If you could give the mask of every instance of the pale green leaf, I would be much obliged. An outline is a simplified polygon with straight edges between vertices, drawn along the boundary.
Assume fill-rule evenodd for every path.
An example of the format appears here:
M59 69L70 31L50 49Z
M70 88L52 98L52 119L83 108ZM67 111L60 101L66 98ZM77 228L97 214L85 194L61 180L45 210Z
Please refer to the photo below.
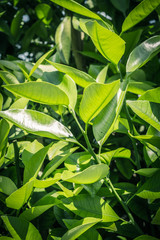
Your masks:
M106 78L109 66L109 64L103 68L98 75L96 79L96 82L101 83L105 83Z
M80 26L84 32L86 32L91 38L94 44L100 53L108 60L114 63L114 64L118 64L119 61L123 55L125 50L125 43L123 39L121 38L115 33L109 30L105 27L99 24L98 22L89 20L90 21L82 21L80 22Z
M44 180L45 179L41 180L35 179L34 183L34 187L39 188L46 188L51 186L61 179L61 175L62 174L59 173L55 174L54 178L48 178Z
M80 106L79 112L82 119L86 123L90 121L95 117L96 117L101 110L108 104L115 95L117 92L119 88L119 81L114 81L113 83L107 84L93 83L88 86L84 91L84 92Z
M151 177L153 175L158 171L160 171L160 169L158 168L142 168L136 171L134 171L134 173L147 177Z
M26 221L17 217L9 216L2 216L2 219L6 226L8 230L12 236L15 240L31 240L35 239L38 240L42 240L41 236L39 232L34 226L33 224Z
M9 72L5 71L0 71L0 76L5 83L8 84L18 84L19 82L15 76Z
M105 164L99 164L97 165L93 165L89 167L81 172L75 173L73 173L69 171L64 171L62 174L62 180L69 182L71 182L79 184L90 184L96 182L101 179L108 176L109 167Z
M95 79L91 77L91 76L84 72L72 67L61 64L55 63L47 60L50 64L54 66L58 71L65 73L71 77L77 84L83 87L85 87L94 82L95 82Z
M139 100L147 100L151 102L160 103L160 87L153 89L146 91L140 98L139 96Z
M154 36L146 40L139 45L130 53L127 63L126 68L126 72L132 72L141 67L145 64L154 56L160 51L160 36Z
M6 198L6 203L7 207L15 209L17 209L17 210L21 208L28 200L32 192L33 188L34 180L31 180L20 188L13 192L10 196Z
M1 238L0 236L0 240L14 240L14 238L3 236Z
M16 192L17 188L14 182L9 178L4 176L0 176L0 192L7 194L5 195L9 195L12 194L15 190Z
M160 225L160 208L159 208L154 217L151 223L156 225Z
M142 2L133 9L125 19L122 26L122 32L126 31L132 27L134 26L141 21L146 17L160 4L160 0L143 0Z
M101 219L93 218L87 217L89 218L84 218L84 219L79 221L79 225L69 230L62 236L62 240L66 240L71 239L69 240L74 240L76 239L89 229L97 223L101 221Z
M29 99L36 102L49 105L56 105L60 104L67 105L69 104L69 100L65 92L60 89L55 85L45 82L28 82L26 83L7 85L4 86L5 88L13 93Z
M128 99L127 103L129 106L138 116L151 125L159 131L160 131L160 114L159 107L160 105L156 103L152 103L146 100L130 101Z
M67 128L59 122L51 117L43 113L38 112L33 110L24 110L14 109L1 112L3 111L0 112L0 116L5 118L24 130L33 134L35 134L39 136L46 137L54 139L64 139L74 141L74 139L73 135L68 128Z
M68 64L69 64L69 61L71 49L71 17L67 16L66 16L57 28L56 30L55 39L55 44L56 42L58 52L63 63Z

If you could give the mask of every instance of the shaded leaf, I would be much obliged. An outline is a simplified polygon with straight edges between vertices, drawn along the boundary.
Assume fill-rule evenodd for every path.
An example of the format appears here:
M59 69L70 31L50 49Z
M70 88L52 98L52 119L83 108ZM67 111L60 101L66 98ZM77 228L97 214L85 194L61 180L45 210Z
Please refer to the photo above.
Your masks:
M4 176L0 176L0 192L7 194L5 195L9 195L12 194L15 190L16 192L17 188L14 182L9 178Z
M13 19L11 23L11 25L10 30L12 35L15 40L17 40L19 36L20 32L21 25L22 19L23 16L25 12L24 9L20 9L20 10L16 12L16 14Z
M0 76L5 83L8 84L18 84L19 82L15 76L9 72L5 71L0 71Z
M133 239L134 240L159 240L159 239L152 236L146 235L142 235Z
M151 177L153 175L158 171L160 171L160 169L158 168L142 168L136 171L134 171L134 173L147 177Z

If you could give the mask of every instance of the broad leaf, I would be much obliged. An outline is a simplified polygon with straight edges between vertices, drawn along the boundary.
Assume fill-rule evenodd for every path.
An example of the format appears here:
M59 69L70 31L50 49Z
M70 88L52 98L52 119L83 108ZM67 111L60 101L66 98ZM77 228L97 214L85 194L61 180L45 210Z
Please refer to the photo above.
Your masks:
M15 76L9 72L5 71L0 71L0 76L5 83L8 84L18 84L19 82Z
M160 114L159 107L160 105L156 103L152 103L146 100L130 101L128 99L127 103L132 110L141 118L149 124L151 125L159 131L160 131Z
M4 176L0 176L0 192L7 194L5 195L9 195L12 194L15 190L16 192L17 188L14 182L9 178Z
M60 89L55 85L45 82L26 82L28 83L24 83L12 85L8 85L4 86L5 88L13 93L29 99L36 102L49 105L56 105L60 104L67 105L69 104L69 100L65 92Z
M119 61L123 55L125 50L125 43L123 39L121 38L115 33L109 30L105 27L99 24L98 22L94 21L81 21L80 24L80 26L84 32L88 34L91 38L94 44L100 53L108 60L114 63L114 64L118 64Z
M35 179L34 183L34 187L39 188L46 188L51 186L61 179L61 175L62 174L58 173L52 178L48 178L44 180L45 179L41 180Z
M55 63L47 60L50 64L54 66L58 71L65 73L71 77L77 84L83 87L85 87L94 82L95 82L95 79L91 77L91 76L84 72L79 70L72 67L61 64Z
M49 24L51 22L52 18L52 10L51 6L47 5L49 4L42 3L40 4L38 4L35 9L36 14L39 19L43 19L42 20L45 24Z
M101 198L97 196L94 196L94 198L89 195L85 194L78 194L80 195L71 198L67 198L63 200L63 202L64 206L73 212L77 215L83 218L88 217L92 217L100 219L105 222L112 222L116 221L120 219L118 216L110 206L110 205Z
M6 203L7 207L15 209L17 209L17 210L21 208L28 200L32 192L33 188L34 181L33 179L27 183L17 190L12 193L7 199L6 197Z
M74 240L78 238L80 236L90 228L96 224L97 223L101 221L101 219L93 218L87 217L89 218L84 218L83 220L79 220L79 225L75 227L74 227L68 231L62 236L62 240L66 240L71 239L69 240Z
M146 17L160 4L160 0L143 0L142 2L133 9L125 19L122 26L122 32L126 31L132 27L134 26L141 21Z
M156 225L160 225L160 207L157 212L156 213L156 214L153 219L151 223Z
M147 177L151 177L152 176L158 171L160 171L160 169L158 168L142 168L136 171L134 171L134 173Z
M159 239L152 236L146 235L142 235L133 239L134 240L159 240Z
M90 184L96 182L104 177L107 177L109 169L109 167L105 164L100 164L96 165L93 165L89 167L81 172L75 173L73 173L69 171L64 171L62 174L62 180L69 182L71 182L79 184Z
M99 16L93 12L76 2L72 0L50 0L53 2L69 10L84 16L89 17L91 18L100 20L101 19L100 16Z
M71 17L67 16L68 17L65 17L58 27L57 26L55 37L55 44L56 42L58 52L63 63L68 64L69 64L69 61L71 49Z
M129 0L120 0L122 1L116 0L111 0L111 2L115 8L116 8L124 14L125 17L126 10L129 8Z
M126 67L126 72L132 72L141 67L145 64L154 56L160 51L160 36L154 36L150 38L143 42L133 50L129 56Z
M17 126L33 134L35 134L39 136L46 137L54 139L64 139L69 140L69 139L74 141L74 138L72 134L68 128L67 128L59 122L46 114L31 110L22 110L14 109L1 112L3 111L0 112L0 116L5 118L13 123Z
M151 102L160 103L160 87L157 88L153 89L152 89L145 92L139 99L140 100L147 100Z
M7 216L2 216L2 219L6 226L8 230L12 236L15 240L32 240L30 239L42 240L41 236L39 232L34 226L33 224L26 221L17 217Z
M105 83L106 78L109 66L109 64L103 68L98 75L96 79L96 82L101 83Z
M95 117L96 117L101 110L108 104L115 95L116 94L118 89L119 89L119 81L115 81L115 82L108 84L93 83L86 88L84 92L80 106L79 112L82 119L86 123L90 121Z

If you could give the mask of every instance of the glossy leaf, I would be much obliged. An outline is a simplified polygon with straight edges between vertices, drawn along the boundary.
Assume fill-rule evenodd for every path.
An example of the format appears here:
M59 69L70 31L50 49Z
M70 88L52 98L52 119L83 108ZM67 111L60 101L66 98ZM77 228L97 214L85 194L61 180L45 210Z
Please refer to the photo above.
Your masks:
M67 128L59 122L46 114L31 110L22 110L14 109L1 112L3 111L0 112L0 116L5 118L13 123L17 126L33 134L35 134L39 136L46 137L54 139L64 139L69 140L69 139L74 141L74 138L72 134L69 130L68 128Z
M69 17L65 17L58 27L57 26L55 37L55 44L56 42L58 52L63 63L68 64L69 64L69 61L71 49L71 18L68 16Z
M32 192L33 188L34 180L32 180L28 182L20 188L13 192L10 196L6 198L6 203L7 207L15 209L17 209L17 210L21 208L28 200Z
M122 32L126 31L132 27L134 26L141 21L151 13L160 3L160 1L158 0L143 0L142 2L133 9L125 19L122 26Z
M68 231L62 236L62 240L66 240L71 239L69 240L74 240L78 238L80 236L90 228L96 224L97 223L101 221L101 219L93 218L87 217L89 218L84 218L84 219L79 221L79 225L73 228Z
M30 223L24 220L17 217L7 216L2 216L2 219L6 226L8 230L12 236L15 240L29 240L31 239L42 240L41 236L39 232L32 223Z
M139 97L139 100L147 100L151 102L160 103L160 87L146 91L143 95Z
M60 89L56 86L52 84L45 82L26 82L28 83L24 83L13 85L8 85L4 86L5 88L13 93L29 99L36 102L49 105L56 105L61 104L68 105L69 103L69 101L67 95Z
M4 176L0 176L0 192L7 194L5 195L9 195L12 194L15 190L16 192L17 188L14 182L9 178Z
M65 73L71 77L77 84L83 87L85 87L94 82L95 82L95 79L91 77L91 76L84 72L79 70L72 67L61 64L56 63L49 61L48 62L52 65L59 71Z
M101 146L107 139L112 132L114 128L114 126L116 122L120 112L123 105L123 103L126 93L128 85L128 80L124 80L121 84L117 94L114 97L99 114L94 120L93 123L93 132L95 137L97 141L100 141Z
M138 116L151 125L159 131L160 131L160 119L159 104L155 103L152 103L146 100L130 101L128 99L127 103L129 106Z
M108 174L109 169L107 165L105 164L100 164L98 165L93 165L89 167L81 172L75 173L73 173L69 171L64 171L62 174L62 180L69 182L71 182L79 184L90 184L96 182L104 177L106 177Z
M123 39L121 38L115 33L109 30L105 27L104 27L97 22L95 21L85 21L87 22L82 22L81 21L80 26L84 32L88 34L91 38L94 44L100 53L108 60L114 63L114 64L118 64L119 61L123 55L125 50L125 43Z
M154 36L150 38L143 42L133 50L129 56L126 67L126 72L132 72L141 67L145 64L154 56L160 51L160 36Z
M119 81L115 81L115 82L108 84L93 83L87 87L84 91L84 92L80 106L79 112L82 119L86 123L90 121L95 117L96 117L101 110L108 104L115 95L117 92L119 88Z
M64 199L63 202L64 206L73 212L77 215L83 218L88 217L92 217L100 219L105 222L113 222L119 220L119 218L118 216L110 206L110 205L101 198L97 196L94 196L94 198L89 195L85 194L79 194L78 196L70 198Z
M151 223L156 225L160 225L160 207L157 212L156 213L156 214L153 219Z
M89 16L91 18L100 20L101 19L99 15L98 15L81 5L75 1L71 0L50 0L53 2L69 10L79 14L87 17Z

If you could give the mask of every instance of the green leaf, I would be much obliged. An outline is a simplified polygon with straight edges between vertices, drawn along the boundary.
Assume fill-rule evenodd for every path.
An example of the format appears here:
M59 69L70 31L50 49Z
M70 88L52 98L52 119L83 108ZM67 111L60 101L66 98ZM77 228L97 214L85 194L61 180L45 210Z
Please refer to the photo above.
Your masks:
M75 141L73 135L68 128L67 128L59 122L46 114L31 110L24 110L14 109L1 112L3 111L0 112L0 116L5 118L24 130L33 134L35 134L39 136L51 138L60 140L61 138L67 140Z
M99 114L94 120L93 123L93 132L95 137L97 141L100 141L101 146L107 139L114 129L114 126L116 122L120 112L123 105L123 103L126 93L128 85L128 79L125 79L121 84L117 94L114 97Z
M159 239L152 236L146 235L142 235L133 239L134 240L159 240Z
M82 21L80 22L80 26L84 32L88 34L91 38L94 44L100 53L108 60L114 63L114 64L118 64L119 61L123 55L125 50L125 43L123 39L121 38L115 33L109 30L105 27L99 24L98 22L88 20L90 21Z
M32 240L30 239L42 240L41 236L39 232L34 226L33 224L26 221L17 217L7 216L2 216L2 219L8 229L8 230L12 236L15 240Z
M145 18L160 4L160 0L143 0L142 2L133 9L125 19L122 26L122 32L126 31L132 27L134 26Z
M98 75L96 79L96 82L101 83L105 83L106 78L109 66L109 64L103 68Z
M7 194L5 195L9 195L12 194L15 190L16 192L17 188L14 182L9 178L4 176L0 176L0 192Z
M105 164L99 164L97 165L93 165L89 167L81 172L75 173L73 173L69 171L64 171L61 176L63 181L71 182L79 184L90 184L96 182L104 177L106 177L108 175L109 167Z
M0 94L0 112L2 110L3 104L3 97L1 93Z
M3 236L1 238L0 236L0 240L14 240L14 238Z
M156 213L156 214L153 219L151 223L156 225L160 225L160 207L157 212Z
M62 174L59 173L55 174L54 178L48 178L44 180L41 180L35 179L34 183L34 187L39 188L46 188L51 186L55 183L61 179L61 175Z
M47 62L48 62L52 65L59 71L65 73L71 77L77 84L83 87L85 87L94 82L95 82L95 79L91 77L91 76L84 72L79 70L72 67L61 64L55 63L47 60Z
M97 116L100 111L108 104L115 95L116 94L118 89L119 89L119 81L114 81L113 83L107 84L93 83L88 86L84 91L84 92L80 106L79 112L82 119L85 123L87 123Z
M129 8L129 0L120 0L122 1L116 0L111 0L111 2L115 8L116 8L124 14L125 17L126 10Z
M160 103L160 87L146 91L143 95L139 97L139 100L147 100L151 102Z
M52 9L48 4L42 3L40 4L38 4L35 9L36 14L39 19L43 19L42 20L45 24L49 24L51 22L52 18Z
M88 217L92 217L100 219L102 219L103 222L112 222L116 221L120 219L118 216L110 206L110 205L101 198L97 196L94 196L94 198L87 194L80 194L77 196L73 197L64 199L63 202L64 206L73 212L77 215L83 218Z
M84 16L89 17L95 19L101 20L100 16L91 11L78 3L72 0L50 0L53 2L69 10Z
M29 181L32 177L35 178L37 177L38 173L40 170L45 159L45 157L51 145L49 143L49 145L41 149L37 152L27 161L26 161L25 165L24 174L23 183L25 183Z
M129 159L116 159L116 165L119 170L124 177L128 179L131 179L132 175L133 175L133 171L131 170L133 170L133 166Z
M33 188L34 181L32 178L32 180L28 182L20 188L12 193L9 197L6 198L6 203L7 207L15 209L17 209L17 210L21 208L28 200L32 192Z
M36 102L49 105L56 105L60 104L67 105L69 104L69 101L67 95L60 89L55 85L45 82L28 82L26 83L7 85L4 86L5 88L13 93L29 99Z
M56 42L58 52L60 56L61 61L66 64L70 64L69 63L71 48L71 17L67 16L68 17L65 17L58 27L57 27L55 35L55 44Z
M95 240L102 240L102 238L98 231L96 229L92 228L88 230L83 234L79 237L79 240L86 240L90 239Z
M10 130L10 126L8 122L4 119L1 119L0 122L0 134L1 132L0 137L0 152L2 151L6 144L7 138Z
M152 103L146 100L144 100L132 101L128 100L127 103L129 106L138 116L151 125L159 131L160 131L160 114L159 107L160 105L156 103Z
M11 23L11 25L10 30L12 35L15 40L17 40L19 37L21 31L20 31L22 20L22 18L25 12L24 9L20 9L20 10L16 12L16 14L13 19Z
M160 169L158 168L142 168L136 171L134 171L134 173L147 177L151 177L152 176L158 171L160 171Z
M129 56L126 67L126 72L132 72L141 67L145 64L154 56L160 51L160 36L154 36L150 38L143 42L134 49Z
M93 218L87 217L89 218L84 218L84 219L79 221L79 225L75 227L74 227L68 231L62 236L62 240L66 240L71 239L69 240L74 240L76 239L89 229L97 223L101 221L101 219Z
M5 83L8 84L18 84L19 82L15 76L9 72L5 71L0 71L0 76Z

